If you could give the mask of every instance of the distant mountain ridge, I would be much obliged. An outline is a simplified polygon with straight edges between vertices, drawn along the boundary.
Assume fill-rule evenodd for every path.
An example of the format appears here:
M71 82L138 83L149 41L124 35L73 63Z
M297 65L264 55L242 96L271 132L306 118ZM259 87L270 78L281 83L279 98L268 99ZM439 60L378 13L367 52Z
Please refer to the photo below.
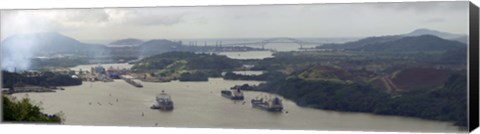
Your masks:
M465 36L463 35L453 34L429 29L421 28L422 29L417 29L409 33L405 34L402 35L407 36L413 36L428 35L432 35L437 36L441 38L448 39L459 38L457 37Z
M74 55L82 57L88 57L93 60L100 59L93 62L108 61L108 58L114 57L131 58L141 58L172 51L193 51L197 52L214 51L232 51L239 50L243 51L250 50L255 50L254 48L232 47L227 48L212 46L191 46L183 45L180 41L176 42L164 39L155 39L144 41L138 39L130 38L113 41L110 45L96 44L89 44L81 42L73 38L62 35L62 34L50 32L51 33L45 33L23 34L11 36L2 41L2 55L4 55L3 59L8 59L13 63L20 58L26 60L36 57L40 57L65 56Z
M33 58L47 56L65 56L74 55L88 57L100 57L104 55L108 55L107 47L103 45L93 44L89 44L83 43L75 39L53 32L47 32L43 33L37 33L16 35L10 36L5 39L1 42L1 61L2 69L11 71L16 70L25 70L30 69L31 61Z
M326 49L355 49L359 48L364 47L370 44L375 44L387 42L397 40L403 38L403 36L399 36L397 35L395 36L388 36L370 37L364 38L357 41L345 42L347 43L339 44L333 43L324 45L319 47L319 48Z
M10 56L14 53L31 53L30 56L36 56L56 54L70 54L93 55L101 54L104 55L109 55L110 51L116 51L120 54L127 49L131 54L140 53L137 55L147 56L170 51L188 51L199 50L202 48L184 46L179 42L175 42L163 39L157 39L146 41L133 38L129 38L113 41L110 45L92 44L84 43L70 37L54 32L47 32L43 33L38 33L14 35L6 38L1 42L2 46L2 55ZM447 38L467 39L464 36L446 33L433 30L423 29L419 29L406 34L374 37L370 37L341 44L326 44L317 48L332 49L342 49L368 51L444 51L462 47L461 42L444 39ZM130 46L133 48L120 48L114 50L111 46L121 47L124 46ZM214 48L204 48L207 49L216 49ZM441 36L445 38L436 37Z
M315 47L322 49L338 49L343 50L366 51L378 51L397 52L430 51L445 51L466 48L466 44L459 41L453 40L445 39L446 37L453 38L461 38L461 35L457 35L440 32L432 30L423 29L419 29L409 33L400 35L381 36L375 37L369 37L355 41L339 44L331 43L333 44L326 44L321 46ZM438 37L437 35L445 37L445 38Z
M136 46L141 44L145 42L139 39L129 38L126 39L122 39L114 41L108 44L108 45L113 46Z
M409 51L407 52L422 51L445 51L463 48L467 46L466 45L460 42L456 41L447 40L431 35L420 35L422 36L417 36L405 37L400 39L387 42L379 43L372 44L366 45L363 47L355 49L353 50L370 51L387 51L394 52L399 51L404 52Z
M47 32L43 33L38 33L28 34L14 35L7 38L1 42L3 48L2 52L9 50L11 51L20 50L36 50L34 51L30 51L33 55L37 55L59 53L74 53L90 51L101 50L105 49L105 46L97 44L91 44L83 43L77 40L70 37L65 36L61 34L53 32Z
M429 35L433 35L444 39L453 40L459 41L463 43L467 43L467 35L455 34L434 30L422 28L421 29L417 29L409 33L405 34L402 35L405 36L412 36Z

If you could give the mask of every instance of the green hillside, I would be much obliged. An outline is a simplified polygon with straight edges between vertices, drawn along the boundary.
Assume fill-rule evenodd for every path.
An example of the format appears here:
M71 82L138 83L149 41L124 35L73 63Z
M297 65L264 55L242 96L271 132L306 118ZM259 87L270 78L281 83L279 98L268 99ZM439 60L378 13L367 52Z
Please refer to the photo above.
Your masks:
M178 79L182 81L205 81L209 77L220 77L223 71L232 70L241 67L241 65L237 60L230 59L225 56L218 55L212 54L196 54L192 52L169 52L165 53L146 58L140 61L133 66L132 70L139 73L146 73L145 79L175 80Z

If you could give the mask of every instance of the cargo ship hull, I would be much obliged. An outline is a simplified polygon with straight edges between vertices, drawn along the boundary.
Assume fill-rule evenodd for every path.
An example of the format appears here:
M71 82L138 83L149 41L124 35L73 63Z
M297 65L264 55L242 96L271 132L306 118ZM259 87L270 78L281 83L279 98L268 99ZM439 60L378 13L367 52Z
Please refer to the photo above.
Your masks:
M174 104L172 100L170 95L166 94L163 90L162 93L160 95L156 96L156 103L150 107L151 109L166 110L173 110L174 108Z
M138 82L136 82L132 79L128 78L123 79L128 83L136 87L141 88L144 86Z
M283 106L281 102L278 98L277 98L273 100L273 102L264 101L263 99L256 99L258 100L252 99L251 101L252 107L264 110L271 112L281 112L283 110Z
M244 98L243 93L242 93L239 91L236 92L238 93L233 93L230 91L226 90L222 90L221 93L222 96L229 99L234 100L244 100Z
M152 106L151 105L151 109L166 110L172 110L174 109L173 102L169 103L159 104L156 104Z

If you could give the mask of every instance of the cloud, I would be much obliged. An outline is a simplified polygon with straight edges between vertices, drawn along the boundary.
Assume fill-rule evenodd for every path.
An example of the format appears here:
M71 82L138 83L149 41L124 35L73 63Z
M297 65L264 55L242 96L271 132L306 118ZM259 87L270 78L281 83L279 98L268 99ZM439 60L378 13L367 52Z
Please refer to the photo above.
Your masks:
M2 12L1 26L2 40L14 34L41 32L49 32L53 31L60 32L67 32L76 31L88 28L99 28L103 27L131 25L136 26L169 26L184 22L184 18L188 13L174 8L126 8L118 9L66 9L44 10L13 10Z
M60 21L66 22L69 23L102 23L108 21L109 16L104 10L100 9L70 9L68 10L60 10L56 11L56 15L55 17Z
M431 18L424 21L426 23L438 23L445 22L445 19L443 18Z
M56 28L59 24L43 16L37 15L32 14L32 12L28 10L26 11L21 11L14 10L10 11L2 11L1 16L1 20L0 24L1 24L0 30L1 28L2 38L0 39L4 40L5 38L14 34L32 33L37 32L45 32L57 30Z
M144 25L148 26L155 25L172 25L177 24L183 22L184 16L188 14L185 12L172 12L168 10L162 10L162 8L150 9L152 8L138 8L134 9L105 9L105 11L109 16L109 21L110 21L115 24L121 24L140 25Z
M366 3L344 4L318 4L296 5L274 5L240 6L178 7L118 8L75 9L29 10L11 10L2 12L2 40L7 33L39 31L54 31L82 40L105 40L134 37L139 38L187 38L250 37L297 36L313 37L320 36L361 36L403 33L407 29L432 26L432 28L449 32L460 33L465 31L464 22L468 22L467 11L468 2L415 2L393 3ZM198 31L207 31L199 35ZM7 18L3 15L10 16Z
M438 2L402 2L382 3L368 3L375 7L380 8L387 9L391 9L399 11L406 11L423 12L433 10L442 10L457 11L461 11L465 10L468 6L468 2L464 1L456 1L444 2L440 2L436 1Z

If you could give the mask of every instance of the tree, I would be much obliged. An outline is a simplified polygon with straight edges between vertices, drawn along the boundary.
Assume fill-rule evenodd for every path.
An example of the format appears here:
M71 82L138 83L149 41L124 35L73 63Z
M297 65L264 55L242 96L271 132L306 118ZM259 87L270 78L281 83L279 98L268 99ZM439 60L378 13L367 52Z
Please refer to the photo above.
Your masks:
M2 95L3 105L3 117L4 121L12 121L31 122L35 122L56 123L61 123L62 119L58 116L54 115L49 115L42 113L40 107L32 104L28 96L19 101L13 100L4 95Z

